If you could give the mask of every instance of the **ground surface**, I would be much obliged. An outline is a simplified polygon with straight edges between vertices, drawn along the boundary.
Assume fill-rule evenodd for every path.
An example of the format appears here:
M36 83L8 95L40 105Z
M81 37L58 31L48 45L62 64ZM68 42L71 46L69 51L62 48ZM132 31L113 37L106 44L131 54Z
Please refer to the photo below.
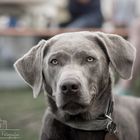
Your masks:
M18 140L38 140L39 132L41 126L41 122L43 114L45 110L45 100L43 94L38 97L37 99L33 99L32 92L31 90L18 90L14 91L10 90L11 91L0 91L0 119L2 120L6 120L7 122L7 128L10 129L20 129L20 134L21 138ZM10 140L12 140L11 138Z

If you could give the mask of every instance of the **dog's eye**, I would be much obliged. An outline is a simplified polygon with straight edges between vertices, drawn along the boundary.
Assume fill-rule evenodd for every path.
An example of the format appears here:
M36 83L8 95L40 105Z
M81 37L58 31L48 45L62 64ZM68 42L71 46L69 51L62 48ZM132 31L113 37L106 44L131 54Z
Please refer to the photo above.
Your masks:
M52 59L50 62L51 64L56 65L58 64L58 60L56 59Z
M95 61L95 58L91 57L93 56L88 56L86 59L87 62L91 62Z

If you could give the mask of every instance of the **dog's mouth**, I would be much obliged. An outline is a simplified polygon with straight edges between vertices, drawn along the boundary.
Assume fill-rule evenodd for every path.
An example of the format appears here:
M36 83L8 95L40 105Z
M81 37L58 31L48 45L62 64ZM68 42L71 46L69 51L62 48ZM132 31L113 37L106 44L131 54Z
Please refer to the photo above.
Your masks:
M87 106L88 105L84 105L79 103L74 102L70 102L66 104L61 107L62 110L71 114L76 114L82 112L83 112L83 109L84 111Z

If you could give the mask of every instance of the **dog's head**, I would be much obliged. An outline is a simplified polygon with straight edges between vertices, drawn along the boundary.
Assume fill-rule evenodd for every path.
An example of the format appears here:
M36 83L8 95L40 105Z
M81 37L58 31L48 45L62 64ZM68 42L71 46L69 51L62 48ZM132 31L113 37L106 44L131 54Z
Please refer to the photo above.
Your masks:
M38 96L43 84L50 98L51 96L53 101L55 108L67 113L72 114L77 114L86 111L90 106L94 104L94 100L95 96L101 98L101 94L106 94L106 99L108 95L106 92L109 92L110 77L110 73L109 69L111 65L119 74L122 78L127 79L131 78L132 69L135 56L135 49L125 40L121 37L117 35L108 34L97 32L77 32L73 33L66 33L58 35L52 38L47 41L43 40L34 47L14 64L18 72L25 81L32 87L33 91L34 97ZM100 102L98 102L98 106L100 106Z

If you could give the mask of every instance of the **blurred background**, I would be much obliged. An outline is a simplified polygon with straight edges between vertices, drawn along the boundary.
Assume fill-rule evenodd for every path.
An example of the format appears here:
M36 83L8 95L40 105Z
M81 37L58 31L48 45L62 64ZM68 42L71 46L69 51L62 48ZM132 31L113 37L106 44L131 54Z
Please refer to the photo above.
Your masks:
M135 47L137 51L137 55L134 68L133 77L131 80L127 81L120 79L116 76L115 86L114 90L114 94L140 96L140 52L139 54L140 48L140 0L63 0L59 1L55 0L0 0L0 138L1 136L1 130L7 128L14 130L19 129L20 131L20 138L17 139L26 140L38 140L39 132L41 126L41 122L45 109L47 105L44 98L42 93L37 99L33 99L32 92L30 88L22 81L15 71L13 67L13 63L25 53L41 39L48 39L53 36L60 33L72 31L79 31L83 30L94 31L102 31L107 33L111 33L120 35L131 42ZM19 132L16 131L17 136ZM6 123L4 127L4 122ZM13 133L13 131L8 133Z

